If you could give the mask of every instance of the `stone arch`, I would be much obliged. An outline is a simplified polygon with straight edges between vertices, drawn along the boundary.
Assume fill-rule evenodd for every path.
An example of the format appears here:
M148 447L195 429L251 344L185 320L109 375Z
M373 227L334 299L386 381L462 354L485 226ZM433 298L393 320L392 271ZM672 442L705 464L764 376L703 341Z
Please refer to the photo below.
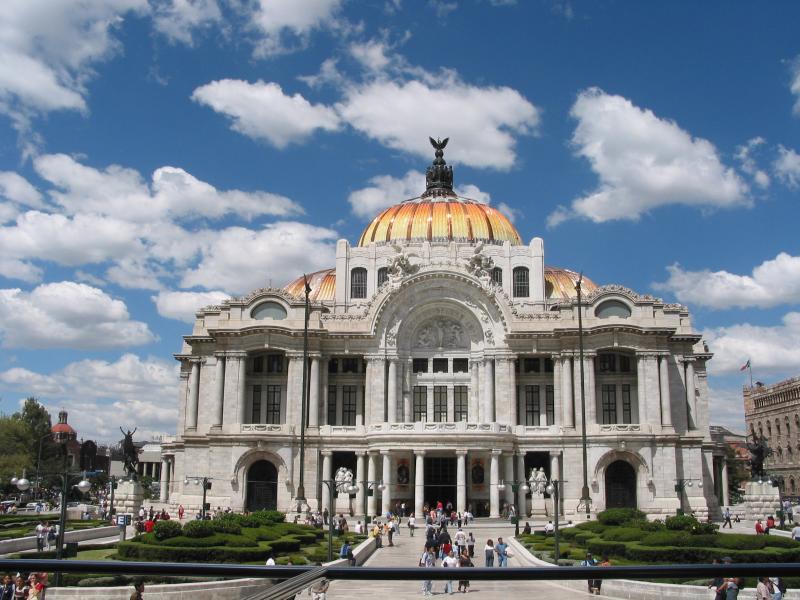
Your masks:
M278 470L274 463L265 459L260 459L252 463L248 468L246 474L247 482L245 496L245 509L250 511L261 510L277 510L278 504Z
M236 504L244 509L246 507L248 487L248 476L250 468L259 461L267 461L273 465L277 472L277 487L276 496L278 509L282 509L289 505L293 496L292 485L292 474L284 458L276 451L262 447L254 447L244 452L235 463L231 479L231 486L236 498Z
M599 492L603 502L597 505L608 508L608 492L607 477L610 468L613 477L615 469L620 471L624 468L619 466L612 468L615 463L624 462L629 466L635 477L633 484L633 489L635 500L635 507L644 510L651 500L651 496L648 492L648 488L652 486L649 466L644 458L638 453L626 450L611 450L601 457L595 467L593 485L595 491Z

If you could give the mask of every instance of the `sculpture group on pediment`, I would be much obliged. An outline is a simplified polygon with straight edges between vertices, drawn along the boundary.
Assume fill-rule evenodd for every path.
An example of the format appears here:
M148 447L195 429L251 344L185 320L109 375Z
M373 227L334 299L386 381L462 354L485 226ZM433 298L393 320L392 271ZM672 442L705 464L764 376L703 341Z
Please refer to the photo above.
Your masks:
M415 346L422 349L437 348L462 348L467 346L468 340L465 334L463 326L455 320L443 318L439 318L426 323L418 330L415 342Z
M339 467L336 472L334 479L336 483L337 490L341 491L345 490L352 485L353 479L353 471L345 467Z
M410 261L410 257L416 257L416 254L406 252L402 246L398 245L392 245L396 253L390 260L387 270L391 282L396 283L400 281L405 277L418 271L419 267Z
M528 481L532 493L543 495L545 492L548 480L543 468L531 469L530 475Z
M474 250L472 255L467 262L466 267L469 272L476 277L482 280L487 280L491 281L491 272L494 266L492 258L482 254L484 243L479 243Z

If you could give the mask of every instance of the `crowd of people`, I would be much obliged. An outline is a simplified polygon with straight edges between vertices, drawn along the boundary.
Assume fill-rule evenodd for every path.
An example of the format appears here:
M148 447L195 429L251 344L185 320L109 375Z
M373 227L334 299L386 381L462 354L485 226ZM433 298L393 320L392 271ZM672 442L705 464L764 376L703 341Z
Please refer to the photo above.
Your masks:
M31 572L27 577L18 572L16 576L6 575L2 577L2 587L0 593L0 600L13 600L17 599L40 600L45 600L46 592L48 585L48 573L40 572Z
M737 576L733 576L723 577L716 577L710 582L708 587L713 591L715 600L737 600L739 592L744 584L744 578ZM781 600L787 589L783 578L779 577L770 578L762 576L758 578L758 583L756 589L756 600ZM732 564L732 560L729 556L722 559L722 564ZM720 560L714 559L712 564L720 564Z

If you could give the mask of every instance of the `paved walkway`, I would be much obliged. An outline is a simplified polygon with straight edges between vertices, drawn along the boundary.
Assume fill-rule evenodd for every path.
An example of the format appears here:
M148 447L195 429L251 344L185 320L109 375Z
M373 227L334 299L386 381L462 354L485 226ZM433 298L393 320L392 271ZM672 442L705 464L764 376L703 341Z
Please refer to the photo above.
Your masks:
M553 582L516 582L497 580L499 581L472 581L467 596L482 599L502 599L531 597L530 594L537 594L541 598L598 598L598 596L579 592ZM417 580L411 581L373 581L369 582L341 580L332 583L327 597L333 600L357 597L367 593L379 599L398 600L422 597L422 582ZM365 565L372 567L416 567L423 549L425 537L418 532L412 539L408 534L408 530L403 528L400 536L394 536L394 547L384 547L376 551ZM486 522L478 521L475 526L464 527L464 532L472 531L477 541L474 561L477 566L483 566L483 549L487 539L492 538L496 542L498 536L507 538L513 535L513 527L499 522ZM445 580L433 581L433 592L435 596L443 596ZM522 566L515 556L509 559L509 569ZM437 569L441 569L441 562L437 561ZM457 580L453 585L457 590ZM453 529L451 535L457 530Z

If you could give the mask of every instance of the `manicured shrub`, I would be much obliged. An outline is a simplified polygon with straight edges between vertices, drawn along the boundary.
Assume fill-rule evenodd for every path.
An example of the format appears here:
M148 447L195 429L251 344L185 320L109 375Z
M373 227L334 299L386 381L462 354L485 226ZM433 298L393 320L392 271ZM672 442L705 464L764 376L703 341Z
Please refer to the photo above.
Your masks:
M600 521L589 521L580 524L576 526L577 529L583 531L590 531L596 533L601 533L608 527Z
M214 534L214 527L210 521L202 520L194 520L186 523L183 527L184 536L196 538L208 537Z
M641 520L646 518L646 514L637 509L629 508L615 508L611 509L608 509L598 514L598 521L604 525L623 525L632 521Z
M118 546L118 558L125 560L136 560L174 562L210 562L233 563L264 561L274 551L269 545L249 548L227 547L173 547L157 545L143 544L132 541L130 542L121 542Z
M689 532L683 531L675 531L665 530L667 531L656 532L647 534L640 539L643 546L655 547L674 546L687 546L691 545Z
M598 535L592 532L581 532L574 536L575 543L580 545L585 546L589 540L597 538L600 539Z
M597 556L605 556L603 555L622 557L626 556L626 546L625 542L607 541L600 539L593 539L588 541L587 546L588 551Z
M689 515L677 515L673 516L667 517L665 521L666 528L670 530L682 530L689 531L695 528L699 523L695 518Z
M717 536L716 545L721 548L725 548L735 550L755 550L764 548L767 543L767 536L759 536L744 534L729 534L721 535Z
M238 535L241 534L241 526L237 523L231 521L214 519L215 520L210 521L212 529L218 533Z
M702 535L713 534L717 533L719 529L719 525L714 523L702 522L698 522L697 525L692 528L691 533L697 535Z
M164 540L181 535L182 527L179 522L170 520L159 520L154 527L153 533L155 538L159 540Z
M655 520L651 521L647 520L640 521L630 522L630 526L635 526L645 532L653 532L662 531L666 529L664 522L660 520Z
M774 535L763 536L763 537L767 547L789 548L796 549L800 548L800 544L791 538L781 537Z
M262 525L271 525L285 522L285 514L281 512L277 511L263 510L265 511L257 511L250 514L255 519Z
M633 527L616 527L608 530L601 535L602 539L607 541L618 542L624 542L640 540L645 534L641 529Z

